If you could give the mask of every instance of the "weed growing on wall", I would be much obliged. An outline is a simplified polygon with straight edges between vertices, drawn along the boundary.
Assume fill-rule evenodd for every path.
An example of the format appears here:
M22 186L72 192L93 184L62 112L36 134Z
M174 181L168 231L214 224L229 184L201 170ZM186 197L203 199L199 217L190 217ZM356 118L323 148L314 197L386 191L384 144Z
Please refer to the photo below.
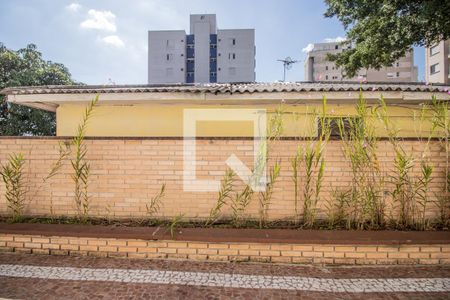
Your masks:
M84 142L88 122L91 117L99 98L98 94L87 106L83 115L82 122L78 125L76 136L73 138L72 143L75 149L75 158L71 160L72 167L74 172L72 176L75 185L74 194L75 194L74 198L79 217L83 219L87 218L89 210L90 197L88 193L88 188L90 173L90 163L86 160L87 148Z
M1 165L0 170L0 174L5 184L5 196L7 203L8 208L11 210L12 216L12 221L16 222L20 221L22 217L25 204L27 189L24 180L23 168L25 163L24 155L20 153L10 155L8 161L5 165Z

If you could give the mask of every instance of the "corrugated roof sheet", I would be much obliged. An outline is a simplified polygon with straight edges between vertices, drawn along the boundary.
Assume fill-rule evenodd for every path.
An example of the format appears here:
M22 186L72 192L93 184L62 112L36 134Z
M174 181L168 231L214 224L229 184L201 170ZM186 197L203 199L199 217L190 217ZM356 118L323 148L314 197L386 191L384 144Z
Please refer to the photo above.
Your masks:
M154 92L179 92L202 93L212 93L216 94L227 93L231 94L236 93L291 92L323 92L346 91L397 91L420 92L449 92L450 86L446 85L417 83L379 83L337 82L276 82L272 83L244 83L222 84L175 84L153 85L88 85L66 86L42 86L20 87L12 87L3 89L0 93L7 95L36 94L66 94L89 93L131 93Z

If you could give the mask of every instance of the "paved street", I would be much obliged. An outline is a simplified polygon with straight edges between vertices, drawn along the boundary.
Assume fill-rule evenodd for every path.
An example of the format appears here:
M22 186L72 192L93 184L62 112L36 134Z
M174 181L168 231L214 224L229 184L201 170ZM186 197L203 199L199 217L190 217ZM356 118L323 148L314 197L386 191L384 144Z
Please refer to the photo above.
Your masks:
M420 299L424 298L445 299L450 298L450 267L399 266L379 267L319 267L284 265L254 264L207 263L180 261L159 261L82 257L57 257L2 253L0 257L0 297L16 299L149 299L157 298L172 299L226 299L230 298L245 299L290 299L294 298L319 299L331 298L352 299Z

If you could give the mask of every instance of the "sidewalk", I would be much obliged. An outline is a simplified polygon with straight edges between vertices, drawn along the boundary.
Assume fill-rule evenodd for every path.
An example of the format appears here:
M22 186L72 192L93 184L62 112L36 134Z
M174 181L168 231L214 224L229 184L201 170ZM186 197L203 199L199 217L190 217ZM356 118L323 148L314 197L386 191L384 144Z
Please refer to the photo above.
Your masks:
M129 299L180 299L214 299L297 298L323 299L327 298L364 299L380 298L385 299L422 298L447 299L450 295L450 267L437 266L337 267L317 267L290 265L213 263L180 261L112 259L108 258L44 256L0 253L0 297L18 299Z

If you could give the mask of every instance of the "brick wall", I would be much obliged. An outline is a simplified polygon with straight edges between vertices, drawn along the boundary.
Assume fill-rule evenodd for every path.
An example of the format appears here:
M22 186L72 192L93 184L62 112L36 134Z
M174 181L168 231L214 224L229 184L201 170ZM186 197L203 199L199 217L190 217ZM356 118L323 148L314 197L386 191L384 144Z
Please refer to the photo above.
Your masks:
M86 140L88 152L87 158L91 165L91 182L89 188L91 199L90 214L94 216L126 218L146 216L145 204L158 192L162 184L166 182L166 194L158 216L169 217L181 214L189 218L201 218L207 216L217 198L217 193L207 192L183 192L183 139L137 139L92 139ZM69 161L65 161L60 173L43 184L42 179L47 175L58 156L58 143L63 140L52 138L37 139L29 138L0 138L0 161L4 164L9 154L22 152L28 160L25 167L29 188L26 215L48 215L52 209L55 215L75 215L76 211L73 196L74 185L71 178L72 171ZM232 152L250 166L253 160L253 141L234 139L197 139L197 177L201 179L213 179L220 180L226 168L225 161ZM283 140L275 143L272 147L272 158L281 159L281 174L275 186L272 202L269 211L269 218L274 219L291 217L294 213L294 188L291 180L292 172L289 161L303 141ZM330 199L332 190L347 188L351 185L351 170L341 151L342 144L338 141L330 141L326 151L326 168L320 204L320 213L324 212L323 208L324 200ZM440 193L444 183L443 175L446 165L445 154L437 142L431 142L429 154L435 171L431 185L429 211L430 216L436 213L436 208L432 202L436 193ZM381 167L386 172L393 169L394 152L387 141L380 141L378 151ZM425 143L416 141L404 141L405 148L419 158L424 148ZM258 217L258 196L256 193L246 213L250 217ZM3 182L0 182L0 214L7 213ZM243 184L239 180L235 190L242 190ZM223 212L229 213L227 206ZM417 167L414 172L420 172Z
M242 261L314 264L346 264L350 265L361 264L439 264L446 265L450 264L450 244L414 245L376 245L328 244L324 245L316 244L249 243L242 242L238 243L225 242L219 243L203 242L176 241L100 238L91 238L59 236L22 235L16 234L0 234L0 251L41 254L64 255L75 255L109 257L145 258L154 259L179 259L221 261Z

